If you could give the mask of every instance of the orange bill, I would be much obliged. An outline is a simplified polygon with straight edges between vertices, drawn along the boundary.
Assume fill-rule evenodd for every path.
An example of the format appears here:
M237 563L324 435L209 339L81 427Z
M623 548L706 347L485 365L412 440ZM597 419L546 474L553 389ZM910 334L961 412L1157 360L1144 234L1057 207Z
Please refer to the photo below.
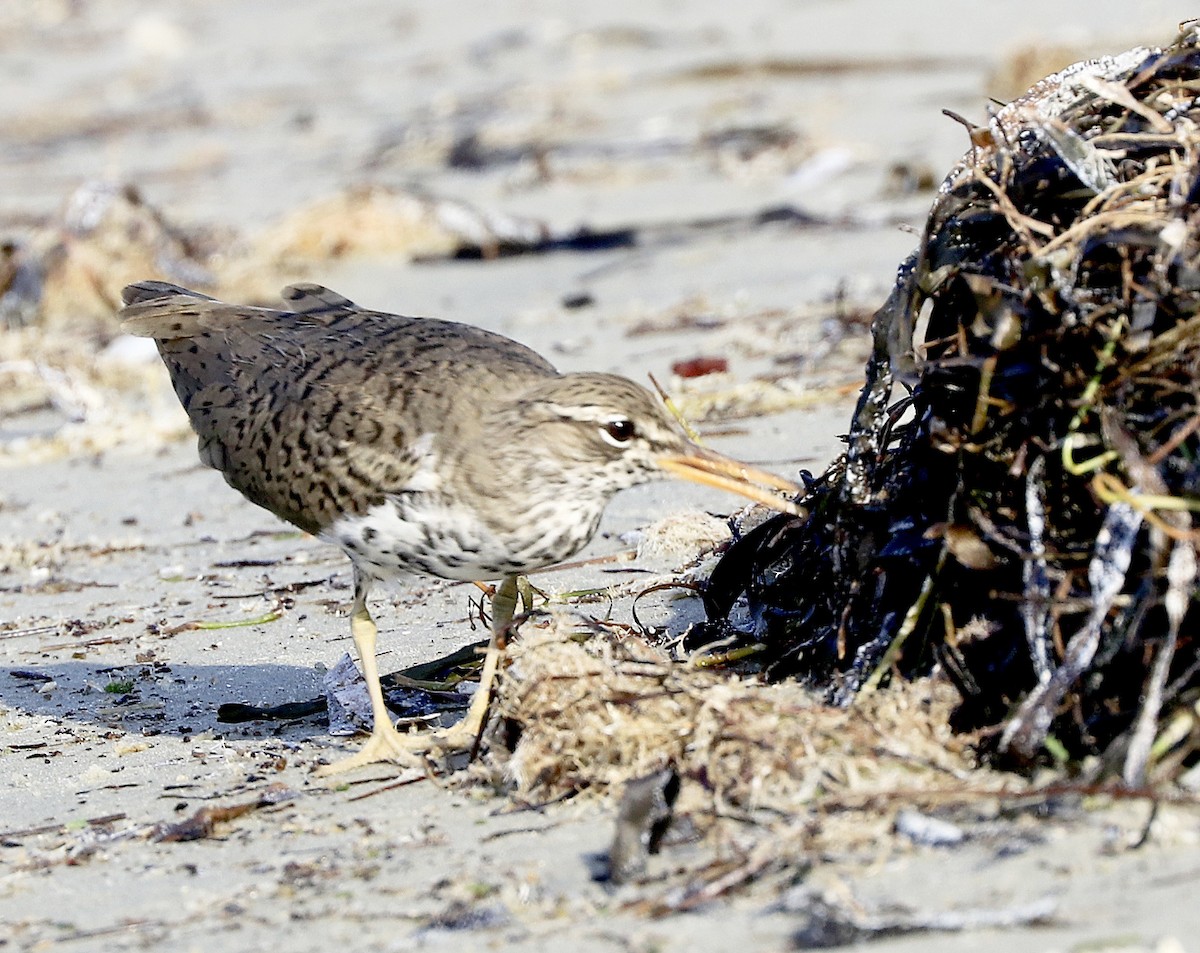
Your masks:
M686 453L665 455L658 458L657 463L663 469L676 476L738 494L749 499L780 511L803 517L808 515L804 509L792 501L781 497L780 493L799 495L804 490L793 482L701 447L693 447Z

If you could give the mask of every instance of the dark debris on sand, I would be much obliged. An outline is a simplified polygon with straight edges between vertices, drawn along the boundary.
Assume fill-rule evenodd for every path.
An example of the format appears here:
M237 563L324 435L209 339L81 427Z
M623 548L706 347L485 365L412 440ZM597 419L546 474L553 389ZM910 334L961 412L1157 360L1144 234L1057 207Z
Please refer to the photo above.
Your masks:
M1105 754L1099 763L1131 784L1171 775L1199 760L1200 732L1192 706L1200 696L1195 517L1200 495L1200 44L1194 22L1166 49L1140 49L1074 66L1041 82L970 132L972 148L941 186L918 249L901 267L892 295L875 317L873 352L843 458L811 484L809 521L777 516L741 539L717 567L708 590L709 623L690 642L761 645L757 658L771 678L795 678L823 688L840 705L889 678L944 670L962 693L954 725L978 733L985 756L1015 767Z

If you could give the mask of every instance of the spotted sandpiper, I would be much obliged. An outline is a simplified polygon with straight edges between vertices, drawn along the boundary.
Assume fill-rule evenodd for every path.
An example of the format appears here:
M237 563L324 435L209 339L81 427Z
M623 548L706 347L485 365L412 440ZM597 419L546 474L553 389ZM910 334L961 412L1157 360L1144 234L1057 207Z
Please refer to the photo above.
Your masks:
M154 339L198 438L200 457L254 504L343 548L354 566L351 630L372 701L374 731L358 754L321 769L332 773L434 747L469 748L482 728L499 656L498 637L515 613L517 576L570 559L592 538L608 500L619 490L670 474L730 490L779 509L796 511L780 494L799 492L795 484L695 445L650 392L624 377L598 373L561 374L537 353L513 340L466 324L370 311L319 285L299 284L284 288L285 311L232 305L171 284L147 280L124 288L124 330ZM366 603L373 582L409 572L476 582L499 579L492 605L492 638L479 687L465 719L433 741L396 731L383 701L375 655L376 629Z

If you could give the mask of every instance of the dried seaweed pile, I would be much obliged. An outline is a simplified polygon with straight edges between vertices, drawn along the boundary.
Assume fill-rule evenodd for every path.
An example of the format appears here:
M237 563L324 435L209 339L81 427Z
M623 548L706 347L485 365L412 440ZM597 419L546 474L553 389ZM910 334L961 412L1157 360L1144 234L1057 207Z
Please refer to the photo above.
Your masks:
M900 793L904 803L938 803L948 789L959 789L974 761L967 742L953 738L946 721L955 697L949 685L931 694L929 684L878 694L859 709L825 707L811 690L792 682L769 685L676 663L665 650L600 624L582 626L566 613L528 620L509 647L510 664L496 700L496 710L518 739L512 754L494 744L489 750L519 794L544 800L585 790L601 793L618 791L631 780L672 764L684 780L676 810L690 816L702 833L720 818L792 819L801 804L817 805L849 811L812 829L801 822L802 835L845 849L870 846L889 829L891 814L878 808ZM974 794L1012 789L1012 778L996 774L975 779ZM853 808L870 809L868 817Z
M893 293L874 321L875 346L844 458L812 484L810 521L776 518L739 541L718 567L708 591L711 623L693 641L757 645L768 675L822 686L834 702L847 703L894 673L910 676L941 666L962 693L953 724L979 733L985 751L1009 763L1103 753L1129 784L1167 775L1198 760L1200 735L1193 707L1200 695L1194 516L1200 505L1200 54L1196 32L1185 32L1169 49L1141 49L1075 66L1044 80L971 133L972 149L942 184L918 250L901 268Z

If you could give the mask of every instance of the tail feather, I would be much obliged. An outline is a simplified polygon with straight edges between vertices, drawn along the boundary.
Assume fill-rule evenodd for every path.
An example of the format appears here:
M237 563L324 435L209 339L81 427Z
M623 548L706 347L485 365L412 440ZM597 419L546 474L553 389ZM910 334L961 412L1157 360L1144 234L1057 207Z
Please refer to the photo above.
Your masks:
M181 296L207 300L215 300L208 296L170 283L152 280L146 280L126 286L121 293L123 304L127 306Z
M201 315L221 304L215 298L168 283L157 281L143 281L124 287L121 296L125 307L121 310L122 330L132 335L160 339L167 339L192 336L201 326Z

